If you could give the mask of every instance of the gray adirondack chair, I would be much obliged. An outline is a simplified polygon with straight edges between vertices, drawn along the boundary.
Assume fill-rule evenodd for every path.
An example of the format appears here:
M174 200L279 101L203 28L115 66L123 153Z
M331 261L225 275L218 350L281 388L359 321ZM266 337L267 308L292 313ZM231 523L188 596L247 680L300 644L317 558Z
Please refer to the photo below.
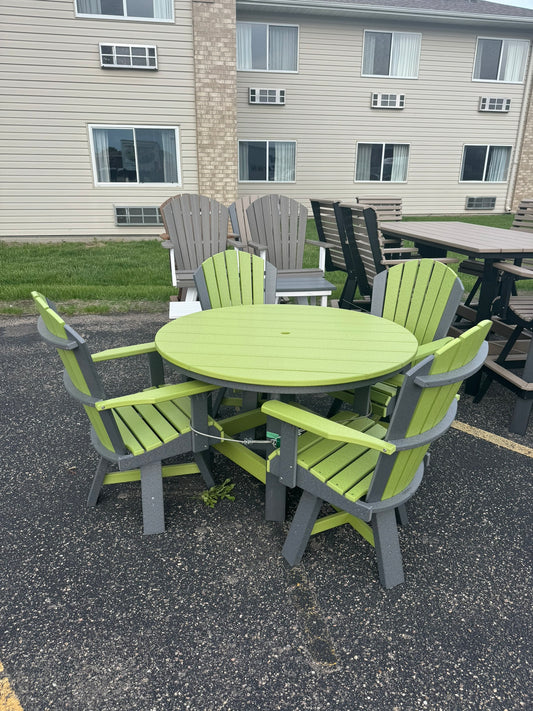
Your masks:
M38 329L42 339L48 344L56 348L64 366L64 384L69 394L83 406L91 424L91 441L100 458L87 501L87 506L95 506L103 485L137 481L141 482L144 534L162 533L165 528L162 477L200 473L207 487L215 484L209 469L208 455L204 452L194 455L195 462L162 467L162 460L192 451L190 396L201 393L204 398L217 387L196 381L153 388L134 394L107 399L94 362L155 351L154 343L114 349L91 356L86 343L80 335L66 323L43 295L34 291L32 295L39 314ZM210 419L210 432L219 434L223 429ZM108 473L109 466L119 471Z
M349 522L375 549L380 582L387 589L404 582L403 564L398 538L397 517L406 524L405 504L414 495L422 480L429 446L449 428L455 417L457 406L456 394L463 380L477 371L482 365L488 349L484 341L492 322L484 321L450 342L415 366L406 374L389 427L352 412L340 412L332 421L286 403L271 401L261 407L267 415L267 430L280 435L280 447L269 456L267 471L267 496L283 505L286 488L300 487L303 492L281 553L290 565L298 565L311 535ZM324 501L332 505L337 512L317 520Z
M197 296L193 276L196 270L205 259L227 248L229 217L228 208L221 203L205 196L193 194L183 194L174 196L163 203L160 208L168 239L162 242L163 246L169 249L172 282L180 291L180 300L195 301Z
M388 319L405 327L418 339L419 347L415 359L415 363L436 351L452 338L447 335L451 326L463 293L463 285L453 270L445 264L430 259L412 260L398 264L385 271L379 273L374 279L370 314ZM383 382L376 383L371 389L371 403L374 414L384 417L390 416L395 406L397 391L403 381L403 375L398 375ZM329 413L331 417L339 409L342 401L353 404L353 393L346 391L333 394L334 400Z
M277 294L289 297L294 296L303 304L310 298L320 297L322 306L327 305L327 297L334 290L334 286L324 278L323 269L303 269L303 262L308 212L306 207L298 202L285 196L273 194L264 196L252 202L246 210L252 241L261 245L266 245L266 259L278 269Z
M238 198L228 207L232 233L228 236L228 245L240 250L258 254L261 258L266 259L267 246L253 242L250 231L246 210L250 204L260 197L256 195L251 195Z

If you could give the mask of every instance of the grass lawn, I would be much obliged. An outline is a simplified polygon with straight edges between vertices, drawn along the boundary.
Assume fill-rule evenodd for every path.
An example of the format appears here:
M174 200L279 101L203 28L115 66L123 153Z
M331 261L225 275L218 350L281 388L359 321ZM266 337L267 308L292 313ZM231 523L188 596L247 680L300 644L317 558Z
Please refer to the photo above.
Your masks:
M62 313L103 313L137 311L161 311L166 309L170 296L176 293L171 284L168 251L160 246L159 239L149 241L133 242L100 242L95 240L88 243L30 244L0 243L0 313L17 315L35 314L30 295L31 290L38 290L57 303ZM473 217L410 217L406 220L458 220L509 228L513 220L513 215L489 215ZM318 263L318 248L307 247L304 259L304 267L316 267ZM327 279L338 286L332 298L338 297L346 276L343 272L327 273ZM317 239L314 221L310 219L306 236L311 239ZM473 283L473 278L461 274L466 292ZM520 282L520 288L524 288L525 282ZM533 288L533 281L526 286Z

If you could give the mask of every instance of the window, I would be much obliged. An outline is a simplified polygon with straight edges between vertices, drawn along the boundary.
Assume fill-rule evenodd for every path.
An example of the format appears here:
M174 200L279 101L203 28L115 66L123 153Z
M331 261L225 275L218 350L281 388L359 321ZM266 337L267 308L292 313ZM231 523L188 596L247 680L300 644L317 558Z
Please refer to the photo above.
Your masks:
M480 97L479 111L498 112L508 112L510 109L511 99L507 98L487 97Z
M180 184L179 165L177 149L178 139L176 128L147 127L122 127L91 126L90 130L94 171L96 177L95 184L127 183L148 184Z
M359 143L357 147L356 172L355 181L362 181L405 182L407 178L407 169L409 153L409 144Z
M249 87L249 104L255 103L264 104L281 105L285 104L285 89L277 89L255 88Z
M76 7L77 15L84 16L102 16L114 18L119 17L130 19L168 21L173 21L173 0L76 0Z
M469 210L476 209L486 210L495 208L496 201L496 197L467 197L466 202L465 209Z
M127 206L123 207L115 206L115 219L117 225L131 225L135 224L152 225L162 225L163 223L158 206L143 206L135 207Z
M505 182L507 178L511 152L511 146L466 145L464 149L461 177L461 181Z
M246 70L292 72L297 72L298 40L298 26L273 25L245 22L237 22L237 70Z
M371 108L378 108L403 109L405 105L405 94L391 94L371 93Z
M385 76L403 78L417 78L419 61L421 35L416 33L388 32L364 31L364 42L363 65L362 76Z
M292 141L239 141L239 181L295 182L295 163L296 143Z
M526 62L530 43L526 40L478 38L473 77L474 80L508 82L523 83Z
M149 69L157 69L156 46L120 45L108 45L100 44L101 66L105 68L126 68Z

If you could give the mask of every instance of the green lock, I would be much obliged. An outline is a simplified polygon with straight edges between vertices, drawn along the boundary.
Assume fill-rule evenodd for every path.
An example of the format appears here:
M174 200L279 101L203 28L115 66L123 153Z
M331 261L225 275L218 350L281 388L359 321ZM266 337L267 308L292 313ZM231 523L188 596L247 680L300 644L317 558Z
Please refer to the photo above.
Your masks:
M267 430L266 435L267 439L271 441L274 448L279 448L280 446L280 435L277 433L272 432Z

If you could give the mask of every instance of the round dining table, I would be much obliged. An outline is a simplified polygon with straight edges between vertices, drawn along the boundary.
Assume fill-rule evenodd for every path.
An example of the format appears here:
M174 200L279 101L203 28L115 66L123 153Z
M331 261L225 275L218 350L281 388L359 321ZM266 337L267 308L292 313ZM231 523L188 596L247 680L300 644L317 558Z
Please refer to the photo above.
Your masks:
M412 361L418 346L416 338L407 330L394 322L359 311L288 304L237 306L200 311L168 323L157 332L155 342L158 353L185 375L213 384L245 390L282 394L315 393L368 386L386 376L399 372Z

